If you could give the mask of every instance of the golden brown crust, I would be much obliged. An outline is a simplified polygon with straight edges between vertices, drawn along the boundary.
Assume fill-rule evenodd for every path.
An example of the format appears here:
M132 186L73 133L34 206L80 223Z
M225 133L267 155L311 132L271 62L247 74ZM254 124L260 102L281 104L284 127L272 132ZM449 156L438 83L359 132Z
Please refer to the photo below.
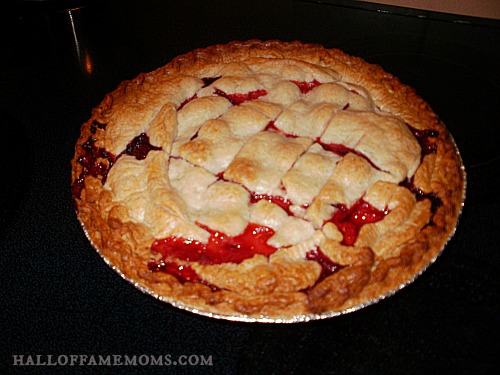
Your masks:
M447 129L423 99L382 68L334 49L298 42L252 40L208 47L179 56L162 68L121 84L93 110L91 118L83 125L72 162L72 180L78 216L95 248L118 272L141 289L181 308L230 320L297 321L326 317L359 308L390 294L411 281L436 259L455 229L464 199L465 174L457 149ZM172 273L151 270L151 261L178 261L152 251L153 241L169 238L189 238L206 244L213 229L237 237L251 221L272 229L275 233L268 243L278 249L270 256L258 254L243 261L206 264L200 261L180 261L200 278L196 282L180 279ZM384 215L382 220L362 226L354 244L346 244L341 232L330 218L343 207L351 207L361 198ZM251 194L282 195L293 201L288 211L266 200L252 201ZM130 142L139 138L144 146L144 134L152 148L138 158ZM431 151L423 153L413 130L432 140ZM235 104L229 94L257 92L253 100ZM321 84L302 92L294 82L316 82ZM225 95L214 95L214 88L202 79L218 77L217 89ZM336 154L327 148L336 142L345 147L344 154ZM324 274L325 263L339 266L332 274ZM319 249L325 261L314 260L311 254ZM272 123L277 131L263 131ZM310 173L317 166L318 174Z

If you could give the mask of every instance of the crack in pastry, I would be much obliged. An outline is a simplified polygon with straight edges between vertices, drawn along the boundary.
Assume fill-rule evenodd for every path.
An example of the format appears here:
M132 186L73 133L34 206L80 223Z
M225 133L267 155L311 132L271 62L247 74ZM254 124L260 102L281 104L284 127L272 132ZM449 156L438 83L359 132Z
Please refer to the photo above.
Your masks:
M203 314L236 320L295 321L332 316L359 308L400 289L434 261L454 231L464 199L465 175L456 146L444 125L420 97L382 69L336 50L303 43L254 40L210 47L179 56L166 66L121 84L94 109L92 116L83 126L72 163L72 190L79 218L96 248L125 278L144 290L177 306Z

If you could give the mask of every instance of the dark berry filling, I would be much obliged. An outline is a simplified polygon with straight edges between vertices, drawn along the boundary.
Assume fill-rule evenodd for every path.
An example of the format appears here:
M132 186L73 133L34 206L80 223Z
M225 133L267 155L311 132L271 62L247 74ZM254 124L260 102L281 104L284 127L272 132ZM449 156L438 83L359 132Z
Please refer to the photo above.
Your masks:
M196 93L193 96L183 101L177 109L178 111L182 109L186 104L195 99L198 97Z
M343 239L342 244L348 246L353 246L357 239L360 230L363 225L380 221L389 213L388 208L382 211L375 208L361 198L354 205L349 208L341 203L334 206L337 208L332 218L324 222L333 222L342 233L343 235Z
M299 88L302 94L306 94L307 93L316 87L320 85L321 85L321 83L315 79L314 80L309 82L303 81L301 81L291 80L292 83L296 84Z
M331 275L340 270L343 266L332 261L318 248L310 251L306 253L306 260L316 261L321 267L321 271L320 275L315 283L317 284L327 277Z
M223 97L227 99L234 105L239 105L244 102L247 101L258 99L258 98L267 94L267 91L262 89L253 91L251 91L245 94L237 93L232 94L228 94L223 91L219 89L215 88L214 93L219 96Z
M434 193L425 193L420 189L414 185L413 176L412 178L403 180L399 185L404 187L410 190L415 196L418 202L425 199L429 199L431 202L431 214L435 214L439 207L441 207L443 203L439 196Z
M408 127L421 146L422 154L422 159L426 154L436 153L437 149L437 144L428 138L435 138L439 136L439 132L435 130L430 129L420 130L414 128L408 124L407 125Z
M83 168L82 172L74 182L72 188L73 198L81 199L81 192L84 186L84 181L87 176L91 176L100 179L103 185L105 183L110 169L117 160L124 154L132 156L139 160L144 159L151 150L161 150L161 147L154 146L150 144L148 134L142 133L129 142L123 152L116 156L102 148L95 145L96 139L91 136L88 139L81 147L83 151L83 155L76 160ZM91 131L96 131L96 127L91 126Z
M202 79L204 86L202 87L206 87L210 85L216 81L220 78L222 78L219 76L217 77L206 77L202 78Z
M93 120L91 124L91 126L90 130L92 134L95 134L98 128L99 129L105 129L107 125L107 123L101 123L96 120Z
M332 143L328 144L320 142L318 138L317 143L319 143L322 147L322 148L326 150L334 153L342 157L349 153L358 153L353 149L347 147L347 146L340 144L336 144Z
M73 184L72 189L72 193L75 198L80 199L84 185L84 181L87 176L91 176L100 179L103 184L105 183L109 170L117 159L114 155L108 152L103 148L95 146L96 139L90 136L86 142L81 147L84 154L77 159L78 163L83 166L83 170Z
M141 160L145 159L150 151L161 150L161 147L154 146L149 142L149 138L146 133L142 133L136 137L127 145L125 150L122 154L133 156L137 159Z

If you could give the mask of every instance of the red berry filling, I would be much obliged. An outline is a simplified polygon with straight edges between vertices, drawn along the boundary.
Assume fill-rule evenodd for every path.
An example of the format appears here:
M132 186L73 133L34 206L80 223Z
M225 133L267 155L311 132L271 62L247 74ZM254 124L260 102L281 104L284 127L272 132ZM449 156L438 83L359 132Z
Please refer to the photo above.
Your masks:
M78 163L83 166L83 170L73 184L72 189L72 195L76 198L80 199L82 190L83 190L85 178L89 175L100 179L103 184L105 183L109 170L116 160L117 158L112 154L108 152L104 149L95 145L96 139L90 136L86 142L81 147L84 154L77 159ZM103 159L108 161L104 163Z
M340 270L343 266L332 261L318 248L310 251L306 253L306 260L316 261L321 267L321 272L316 282L316 284L320 282L327 277Z
M151 261L148 265L149 270L154 272L161 271L169 274L175 277L183 284L186 282L196 282L201 283L210 287L214 292L220 289L199 277L195 270L192 269L191 266L186 264L180 265L174 262L170 261L161 260L160 262Z
M162 259L158 261L151 261L148 265L149 270L165 272L177 278L181 283L190 282L205 284L215 291L220 289L203 280L191 266L181 262L197 262L203 265L214 265L226 263L240 263L256 254L261 254L268 257L278 249L266 243L275 233L273 229L253 223L249 223L242 234L235 236L230 236L198 224L209 232L210 236L206 244L190 239L179 237L170 237L154 241L150 248L154 253L161 254ZM84 168L72 187L73 196L79 199L84 185L84 180L89 175L99 179L104 184L111 167L123 154L133 156L139 160L145 159L150 151L161 150L161 147L151 145L148 135L143 133L134 138L119 155L115 156L104 149L95 145L97 140L92 136L100 129L105 129L106 124L94 121L90 128L92 134L82 146L83 154L77 161ZM334 205L337 209L331 218L324 223L333 222L343 235L342 244L346 246L353 246L356 242L360 231L363 225L380 221L389 213L389 209L379 210L360 198L352 207L341 204ZM321 272L315 284L316 285L345 266L333 262L317 247L307 253L305 259L317 262L321 267ZM422 156L437 152L437 144L428 138L439 137L439 132L432 130L418 130L408 125L409 129L418 141L422 150ZM267 94L267 90L257 90L246 93L228 94L214 87L214 94L228 99L232 105L239 105L244 102L257 99ZM432 203L431 210L433 215L442 204L441 200L435 193L425 193L415 186L412 179L404 179L400 184L414 193L418 201L428 198ZM315 140L325 149L342 157L349 153L353 153L365 159L374 169L381 170L367 156L342 144L322 143L319 138ZM278 205L286 211L288 215L294 216L290 209L292 202L284 197L250 192L252 204L264 199ZM310 82L302 81L291 81L299 87L301 93L305 94L322 84L316 80ZM283 131L275 126L272 120L265 129L292 138L298 137ZM201 78L205 88L221 77ZM179 105L178 111L187 104L198 97L196 93ZM223 171L217 176L223 180ZM348 102L343 109L349 109ZM302 291L307 293L312 287ZM359 95L354 89L350 91ZM197 138L197 133L192 138Z
M206 77L202 78L203 84L204 84L203 87L206 87L210 85L214 82L221 78L220 76L216 77Z
M410 190L415 196L418 202L424 199L429 199L431 202L431 214L435 214L438 208L442 206L443 202L435 193L425 193L420 189L414 185L413 177L410 179L406 179L402 181L399 185L404 187Z
M158 262L152 261L148 264L148 268L152 271L162 271L170 274L175 276L178 280L184 283L190 281L194 282L198 282L201 280L196 272L188 265L179 265L175 262L162 260Z
M145 159L150 151L157 150L161 150L161 147L154 146L149 142L149 138L145 132L136 137L127 145L125 150L122 154L133 156L137 159L141 160Z
M165 258L175 258L181 260L203 264L239 263L258 254L269 256L277 250L276 248L267 244L268 239L274 235L274 230L268 227L255 224L249 223L242 234L235 236L229 236L223 233L212 230L202 225L199 225L210 232L211 236L206 244L196 241L179 237L170 237L163 239L157 240L152 244L151 248L153 252L161 254ZM161 271L170 274L174 276L183 283L188 281L201 283L210 286L214 291L220 289L210 284L204 280L188 265L179 265L172 261L163 259L158 262L151 261L148 267L151 271Z
M436 153L437 149L437 144L431 141L429 138L434 138L439 136L439 132L431 129L419 130L414 128L408 124L407 125L408 127L421 146L422 152L422 157L428 154Z
M382 211L375 208L361 198L350 208L342 204L334 206L338 208L333 217L325 222L333 222L342 233L343 235L343 239L342 244L348 246L353 246L357 239L360 230L363 225L380 221L389 213L388 209Z
M245 94L237 93L232 94L228 94L221 90L216 88L214 91L215 94L219 96L223 97L227 99L234 105L239 105L244 102L247 101L254 100L258 98L267 94L267 91L263 89L255 90L256 91L251 91Z
M216 81L221 77L205 77L201 79L203 83L203 88L208 86L212 84L212 83ZM196 93L194 95L187 99L183 101L177 109L177 110L181 110L186 104L195 99L199 97L198 96Z
M296 84L299 88L302 94L306 94L307 93L316 87L320 85L321 85L321 83L315 79L314 80L309 82L303 81L301 81L291 80L292 83Z
M318 138L315 142L319 144L327 151L329 151L334 153L342 157L344 157L346 154L351 153L355 154L365 159L371 166L377 170L381 171L381 169L376 165L372 162L372 160L362 153L357 151L342 144L326 143L321 142Z
M223 233L204 227L211 235L206 244L196 241L179 237L169 237L164 239L156 240L152 245L153 252L162 254L166 258L174 258L186 261L197 262L201 264L205 264L240 263L244 260L252 257L256 254L260 254L269 256L277 250L276 248L267 244L268 239L274 235L274 230L268 227L255 224L249 223L242 234L235 236L229 236Z
M297 138L298 136L293 134L287 133L276 127L274 121L271 121L266 127L264 130L274 132L289 138Z
M334 153L342 157L349 153L355 153L357 152L353 149L349 148L344 145L340 144L332 144L334 143L327 144L320 142L318 138L317 143L318 143L327 151L333 152Z
M195 99L198 97L196 93L193 96L183 101L177 109L178 111L182 109L186 104Z
M275 204L279 206L285 210L288 214L289 216L293 216L293 214L290 210L290 206L293 205L291 201L283 197L264 194L251 193L251 198L250 202L255 203L263 199Z
M72 189L72 193L75 198L80 199L85 179L89 175L100 179L103 184L105 183L110 169L117 160L124 154L132 156L139 160L144 159L151 150L161 150L161 147L154 146L150 144L148 134L142 133L129 142L123 152L116 156L102 148L95 145L96 139L90 136L86 142L81 146L84 152L82 156L77 159L78 163L83 166L83 170L73 184ZM98 127L102 129L106 126L102 126L91 124L91 132L94 134Z

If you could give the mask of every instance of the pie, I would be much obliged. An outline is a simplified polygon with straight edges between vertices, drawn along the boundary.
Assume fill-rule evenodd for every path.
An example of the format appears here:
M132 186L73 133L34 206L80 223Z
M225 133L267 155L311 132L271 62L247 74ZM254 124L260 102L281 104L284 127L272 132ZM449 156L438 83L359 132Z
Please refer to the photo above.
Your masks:
M325 318L353 311L387 297L412 281L436 259L454 232L463 206L466 175L458 150L444 123L415 91L381 68L335 49L298 42L252 40L213 46L181 55L163 67L122 83L93 110L90 119L83 124L72 162L72 191L79 220L93 246L120 275L142 291L182 309L213 317L239 321L294 322Z

